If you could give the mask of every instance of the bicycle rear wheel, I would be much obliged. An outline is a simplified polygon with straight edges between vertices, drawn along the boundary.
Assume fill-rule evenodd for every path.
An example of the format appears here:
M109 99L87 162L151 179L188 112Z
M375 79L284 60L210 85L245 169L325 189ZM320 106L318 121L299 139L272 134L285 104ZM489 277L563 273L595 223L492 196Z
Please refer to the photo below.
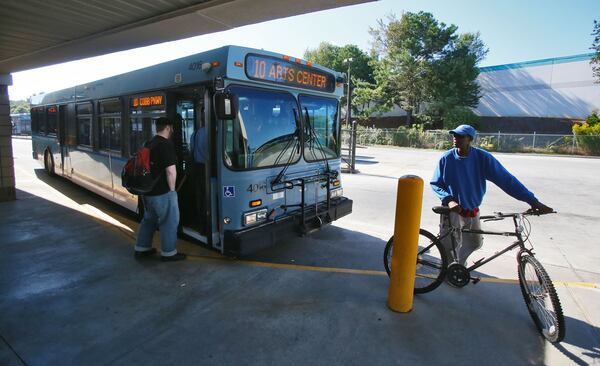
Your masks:
M441 243L437 237L424 229L420 229L419 235L418 246L417 264L414 293L425 293L433 290L439 286L442 282L446 273L447 263L446 255ZM391 271L391 261L393 249L393 235L387 243L384 252L384 265L389 277Z
M520 287L529 312L533 320L543 337L552 343L557 343L563 340L565 333L565 327L563 314L561 305L552 282L546 271L538 260L529 254L520 255L519 261L518 272Z

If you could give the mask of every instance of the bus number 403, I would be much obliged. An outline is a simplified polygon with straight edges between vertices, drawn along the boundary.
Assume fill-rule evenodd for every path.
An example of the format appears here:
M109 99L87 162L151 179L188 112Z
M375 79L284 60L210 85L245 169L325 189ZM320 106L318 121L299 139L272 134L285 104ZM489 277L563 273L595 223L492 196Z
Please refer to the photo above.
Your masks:
M259 192L257 191L262 190L266 189L266 185L264 184L250 184L247 189L247 191L252 192Z

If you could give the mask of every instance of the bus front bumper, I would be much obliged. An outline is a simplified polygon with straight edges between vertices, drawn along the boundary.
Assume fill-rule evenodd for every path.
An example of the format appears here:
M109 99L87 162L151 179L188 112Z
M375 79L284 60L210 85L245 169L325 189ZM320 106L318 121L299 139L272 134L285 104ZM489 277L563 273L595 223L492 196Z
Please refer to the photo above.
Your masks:
M296 211L291 214L257 226L237 231L231 231L225 230L224 235L224 254L228 256L237 257L242 257L274 245L278 242L305 233L300 211ZM321 223L320 227L338 219L351 213L353 201L345 197L331 200L329 211L323 203L319 208L319 217L316 216L314 210L307 210L305 214L305 222L317 222Z

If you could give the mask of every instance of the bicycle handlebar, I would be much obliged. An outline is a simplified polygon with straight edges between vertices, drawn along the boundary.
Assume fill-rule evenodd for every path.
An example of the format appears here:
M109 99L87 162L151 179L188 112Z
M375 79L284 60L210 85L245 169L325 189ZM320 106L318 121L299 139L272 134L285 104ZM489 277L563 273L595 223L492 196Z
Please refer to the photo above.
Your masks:
M557 213L557 211L545 212L541 212L537 210L531 209L526 210L528 211L523 212L523 215L530 215L539 216L548 214Z
M480 216L480 220L485 221L495 221L502 220L505 218L511 217L526 216L539 216L552 213L558 213L555 211L550 212L546 213L532 211L531 209L521 213L509 213L495 212L494 215L482 216Z

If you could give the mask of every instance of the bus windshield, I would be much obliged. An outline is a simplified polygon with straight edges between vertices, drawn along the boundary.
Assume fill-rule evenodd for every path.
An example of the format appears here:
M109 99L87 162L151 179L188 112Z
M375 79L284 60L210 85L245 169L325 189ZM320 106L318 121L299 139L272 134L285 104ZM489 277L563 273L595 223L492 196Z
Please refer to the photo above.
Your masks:
M297 162L300 157L298 125L296 116L297 106L295 98L289 93L234 86L229 91L234 96L238 110L237 117L233 120L224 121L225 126L224 141L224 157L226 165L236 170L261 168L282 165Z
M338 128L338 102L334 99L312 96L302 95L300 98L301 111L305 121L304 132L304 151L305 159L310 162L325 159L338 158L340 150Z

